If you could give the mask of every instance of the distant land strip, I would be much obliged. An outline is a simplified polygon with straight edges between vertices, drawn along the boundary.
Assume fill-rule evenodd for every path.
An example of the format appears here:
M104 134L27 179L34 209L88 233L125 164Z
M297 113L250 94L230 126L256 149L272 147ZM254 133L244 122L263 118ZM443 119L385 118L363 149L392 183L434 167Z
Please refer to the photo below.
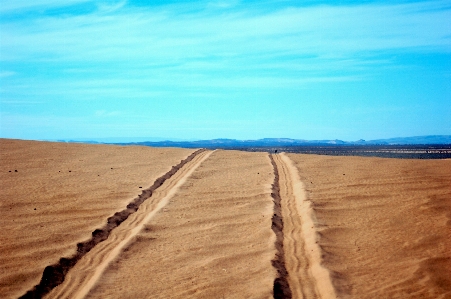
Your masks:
M451 159L451 145L429 145L425 146L419 145L393 145L379 146L375 145L365 146L352 146L348 145L334 146L329 145L325 146L298 146L276 147L260 147L232 148L238 150L254 152L267 152L271 153L278 152L294 153L299 154L311 154L337 156L351 156L374 157L386 158L409 159Z
M330 140L326 139L320 140L313 140L286 138L266 138L254 140L243 140L222 138L206 140L194 140L190 141L184 140L165 140L161 138L156 139L151 137L131 138L133 137L113 138L100 138L88 139L90 138L67 140L53 140L51 141L73 142L96 143L123 144L133 144L146 145L158 147L176 147L199 148L209 148L252 147L276 147L311 146L374 146L383 145L387 146L396 145L413 146L418 145L422 146L431 145L451 145L451 135L427 135L423 136L401 137L383 139L369 140L345 141L337 139Z
M283 138L267 138L255 140L220 139L189 141L134 141L120 142L121 138L91 140L87 139L67 140L58 140L66 142L103 143L121 145L136 145L156 147L206 148L209 149L223 149L238 150L256 152L265 152L274 153L276 149L279 152L328 155L341 156L365 156L389 158L424 159L447 159L451 158L451 135L430 135L423 136L396 138L373 140L344 141L340 140L310 140ZM142 140L146 138L139 138Z
M270 153L281 152L303 154L330 155L333 156L355 156L374 157L387 158L410 159L451 159L451 145L300 145L280 146L276 145L270 146L239 146L215 144L202 144L202 148L215 149L236 150L252 152L266 152ZM139 145L158 147L159 145L143 143ZM193 148L190 146L178 145L181 147L188 148Z
M90 240L77 244L77 252L72 258L61 258L58 263L48 266L44 269L40 283L19 298L21 299L38 298L42 298L52 290L63 282L69 270L74 267L76 263L96 245L106 240L112 231L128 218L132 214L136 212L141 204L152 196L153 191L160 187L164 182L170 178L180 169L186 164L195 158L196 156L205 151L205 149L199 149L191 154L162 176L156 179L152 186L142 191L142 194L129 203L125 209L116 213L107 219L107 223L103 228L94 230Z

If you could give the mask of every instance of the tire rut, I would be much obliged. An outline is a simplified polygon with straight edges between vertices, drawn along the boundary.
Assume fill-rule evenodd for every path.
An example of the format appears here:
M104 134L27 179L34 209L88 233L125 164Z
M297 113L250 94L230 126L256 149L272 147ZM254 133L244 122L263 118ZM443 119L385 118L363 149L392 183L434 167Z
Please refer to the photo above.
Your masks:
M205 152L198 155L154 192L153 198L142 204L139 211L126 220L122 225L112 232L108 240L100 244L78 262L66 277L66 281L50 292L46 299L72 298L77 299L84 298L95 286L105 271L114 260L119 257L126 247L130 245L135 237L142 231L146 223L152 219L154 215L162 209L176 193L179 188L201 163L209 157L212 152Z
M334 289L331 282L328 270L321 266L321 251L316 241L316 235L315 225L313 221L313 211L310 205L310 201L307 200L303 184L300 180L297 169L286 155L282 153L273 156L272 159L277 170L277 175L281 208L281 215L283 223L283 244L284 258L287 274L286 278L289 285L292 297L307 299L314 298L329 299L336 298Z
M30 290L19 298L21 299L36 298L41 298L47 295L56 287L63 283L67 274L77 263L81 259L97 245L108 239L110 235L118 226L129 218L133 214L137 212L139 208L147 199L151 198L153 193L165 183L169 179L177 173L183 166L191 161L207 150L203 149L199 149L191 154L162 176L155 180L152 186L142 191L140 195L127 205L125 209L108 218L105 226L92 232L92 236L90 240L83 242L77 244L77 251L75 255L69 258L63 257L56 264L48 266L44 269L40 283L35 286Z
M276 236L275 246L277 251L275 257L272 261L272 265L278 271L278 275L274 281L273 292L274 299L288 299L292 297L290 286L287 279L288 273L285 264L285 258L283 244L284 246L284 226L282 214L281 198L279 180L279 174L277 166L272 154L268 154L274 170L274 181L272 185L272 190L271 194L274 204L274 213L272 219L272 229Z

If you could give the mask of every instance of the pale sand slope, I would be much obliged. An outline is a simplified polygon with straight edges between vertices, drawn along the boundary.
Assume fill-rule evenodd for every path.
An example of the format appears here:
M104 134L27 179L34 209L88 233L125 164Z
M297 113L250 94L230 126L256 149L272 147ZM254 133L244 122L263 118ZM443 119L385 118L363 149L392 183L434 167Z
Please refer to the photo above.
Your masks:
M451 160L408 160L354 157L341 157L289 154L290 158L295 161L315 211L321 236L319 242L324 254L324 265L332 272L332 281L340 298L451 298Z
M0 139L0 187L0 298L16 298L30 289L40 281L44 267L55 263L62 257L69 257L75 253L77 243L89 239L93 230L106 224L106 219L122 209L144 189L152 185L155 179L167 172L194 150L167 148L131 147L54 143Z
M273 180L273 170L266 153L249 153L233 151L215 151L194 172L164 208L151 219L137 237L107 269L87 298L271 298L276 271L270 263L275 254L274 244L275 236L271 229L273 204L270 194Z

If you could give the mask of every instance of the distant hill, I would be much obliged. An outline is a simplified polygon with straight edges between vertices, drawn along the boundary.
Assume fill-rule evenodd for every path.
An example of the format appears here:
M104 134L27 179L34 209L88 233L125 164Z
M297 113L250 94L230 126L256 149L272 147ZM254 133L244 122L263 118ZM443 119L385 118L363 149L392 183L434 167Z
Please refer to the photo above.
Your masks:
M451 144L451 135L430 135L426 136L404 137L392 138L388 139L372 140L365 143L367 144L385 144L402 145L425 144Z
M437 144L451 144L451 135L429 135L427 136L403 137L386 139L370 140L347 141L337 140L310 140L283 138L267 138L256 140L217 139L192 141L152 141L138 142L116 143L117 144L130 144L151 146L158 147L174 147L197 148L235 148L258 147L278 147L301 146L305 145L310 146L325 146L368 145L414 145Z
M81 138L66 140L55 140L58 141L64 142L87 143L91 143L93 144L100 143L115 144L119 143L124 144L128 143L149 142L158 142L167 140L167 138L157 137L111 137L109 138ZM171 139L175 141L177 139Z

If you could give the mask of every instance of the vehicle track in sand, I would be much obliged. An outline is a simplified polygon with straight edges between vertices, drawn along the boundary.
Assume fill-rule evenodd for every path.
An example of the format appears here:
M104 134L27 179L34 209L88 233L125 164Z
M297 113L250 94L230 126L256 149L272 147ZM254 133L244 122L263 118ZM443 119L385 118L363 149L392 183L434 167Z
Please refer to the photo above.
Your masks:
M46 298L83 298L87 295L97 282L110 263L119 256L122 251L144 227L144 226L157 212L163 208L176 193L179 188L201 163L211 155L211 151L208 152L204 151L195 157L177 172L155 191L151 199L143 203L138 211L126 220L122 225L112 232L109 238L104 242L95 248L88 254L79 261L72 271L68 273L66 281L49 294Z
M307 299L314 298L329 299L336 298L335 292L333 288L328 270L321 266L321 251L316 241L317 236L315 226L313 219L313 212L310 202L307 198L303 183L300 179L297 169L286 155L284 153L271 156L276 165L279 184L281 215L283 223L283 254L285 267L288 273L287 279L291 293L292 298L298 298Z
M107 224L102 228L94 231L90 240L77 244L77 252L72 258L61 258L58 264L50 266L45 269L40 283L20 298L60 298L84 298L97 281L110 262L116 258L124 248L139 232L144 226L170 199L176 193L178 189L192 173L213 152L204 150L198 150L191 154L168 172L156 180L153 185L127 205L126 209L116 213L107 220Z
M288 273L285 264L285 258L283 246L284 246L284 225L282 216L281 198L279 180L280 182L278 168L272 154L268 155L274 170L274 181L272 185L271 196L273 198L274 206L274 213L272 219L272 230L276 236L275 243L276 254L272 262L273 267L277 270L277 276L274 281L273 286L273 297L276 299L292 299L292 293L287 279Z

